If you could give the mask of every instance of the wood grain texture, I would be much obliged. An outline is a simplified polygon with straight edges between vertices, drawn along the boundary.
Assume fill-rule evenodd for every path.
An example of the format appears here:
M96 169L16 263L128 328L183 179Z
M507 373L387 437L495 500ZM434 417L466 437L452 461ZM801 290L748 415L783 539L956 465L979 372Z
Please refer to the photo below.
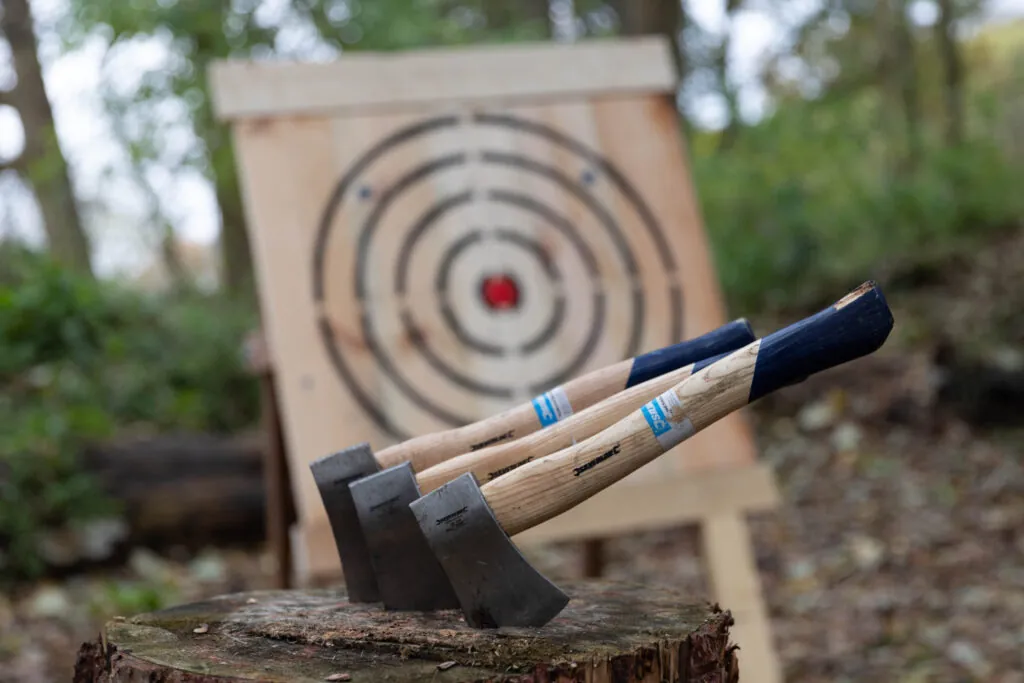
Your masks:
M611 486L592 498L542 524L522 531L512 538L520 547L528 548L569 537L580 538L608 538L659 529L670 529L691 524L701 524L708 515L729 514L767 513L778 508L782 501L771 466L763 463L756 463L749 466L709 469L685 478L664 478L637 486Z
M696 337L650 351L627 361L622 361L577 377L513 409L460 428L413 438L383 450L376 457L384 469L408 461L414 472L436 470L429 478L448 477L447 472L465 472L468 462L473 461L473 471L487 475L490 470L503 469L527 456L538 457L572 442L589 436L610 424L609 415L623 416L636 396L651 394L655 387L667 388L691 373L701 363L754 341L754 333L747 319L738 319ZM675 381L647 384L643 393L629 392L634 386L668 375ZM617 396L598 413L588 409ZM446 463L456 457L459 461L453 469L446 469ZM549 434L555 427L559 428L552 442ZM577 419L581 411L588 412L584 418ZM523 440L530 437L537 437L524 445ZM540 419L546 410L545 420Z
M482 484L488 482L511 471L517 467L593 436L690 375L693 368L692 364L617 393L549 427L512 442L457 456L420 472L416 477L421 493L425 494L466 472L472 472Z
M532 547L569 538L605 537L675 527L682 524L697 523L709 514L736 513L763 513L777 508L782 500L770 465L756 463L749 466L711 469L690 477L664 477L639 486L614 486L542 524L520 532L513 540L522 547ZM329 523L325 519L306 525L293 527L291 536L297 562L309 562L299 566L296 574L314 585L329 585L335 582L339 558Z
M329 680L331 675L347 673L353 683L403 682L462 683L490 681L543 682L562 680L608 683L630 680L646 683L735 683L743 653L730 641L731 615L706 604L698 604L668 589L607 582L578 582L565 586L573 600L560 616L542 629L481 630L468 628L458 610L421 613L384 612L376 605L351 604L340 590L275 591L231 594L107 623L105 638L82 644L74 672L75 683L89 683L152 680L196 683L233 680L289 681L300 683ZM194 633L203 624L206 632Z
M569 509L623 478L664 453L665 449L654 435L641 411L635 411L599 433L573 446L544 457L483 485L481 489L497 520L510 536L541 523ZM668 389L679 401L678 418L688 418L695 433L747 403L760 339Z
M808 376L870 354L883 346L895 322L880 287L869 280L847 294L833 305L770 334L705 366L649 403L585 441L529 463L480 487L495 516L510 536L541 523L581 503L742 406L780 388L805 380Z
M412 438L384 449L375 454L383 469L409 461L414 471L418 472L437 465L457 455L480 450L496 442L510 442L537 432L542 427L531 401L511 409L460 428ZM621 390L625 386L634 360L628 359L605 367L569 381L561 387L574 409L583 409Z
M215 61L209 69L215 115L222 120L302 114L321 114L350 110L379 110L457 102L560 99L582 97L595 93L622 92L636 93L672 92L678 79L665 41L648 36L615 41L591 40L569 43L544 42L511 45L421 49L414 52L344 54L340 59L322 63Z
M316 320L315 304L305 292L305 278L280 275L304 272L308 261L307 240L278 226L315 225L318 218L318 198L329 194L336 166L330 145L323 144L332 135L329 121L307 120L303 121L243 122L232 129L248 226L253 233L252 248L255 273L260 292L259 305L267 346L272 352L276 373L275 388L289 462L292 490L299 520L324 515L316 485L307 466L296 467L296 458L304 464L308 458L297 453L322 455L336 449L337 437L327 426L359 420L358 408L349 401L339 400L329 383L312 380L326 375L324 360L311 353L313 330L301 335L294 331L308 329L310 321ZM277 181L278 172L290 179L287 183Z
M643 191L653 214L665 222L668 251L679 258L678 281L685 296L684 329L704 329L707 320L722 320L726 315L726 305L714 264L687 156L687 141L679 135L678 116L674 96L627 97L612 93L591 98L596 143ZM740 411L727 416L635 474L626 485L650 485L665 477L686 478L699 471L747 466L756 462L757 452L746 416ZM652 291L657 285L657 273L644 271L645 288ZM649 242L637 248L644 252L655 247ZM702 226L698 231L689 226Z

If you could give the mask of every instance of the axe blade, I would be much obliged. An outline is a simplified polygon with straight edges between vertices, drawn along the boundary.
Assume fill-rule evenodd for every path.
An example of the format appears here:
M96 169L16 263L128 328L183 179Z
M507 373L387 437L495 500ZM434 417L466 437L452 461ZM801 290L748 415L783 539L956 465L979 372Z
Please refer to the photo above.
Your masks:
M366 542L359 524L349 487L351 481L379 471L381 467L373 456L369 443L363 442L314 461L310 466L331 526L343 571L348 597L351 602L375 602L379 600L379 591L370 560Z
M569 597L533 567L520 552L495 518L472 473L466 473L413 502L410 506L422 533L447 575L469 625L476 628L539 627L553 619L568 603Z
M386 609L428 611L459 608L459 603L444 571L428 545L409 507L410 503L421 496L411 464L406 462L353 482L349 486L375 573L381 601Z

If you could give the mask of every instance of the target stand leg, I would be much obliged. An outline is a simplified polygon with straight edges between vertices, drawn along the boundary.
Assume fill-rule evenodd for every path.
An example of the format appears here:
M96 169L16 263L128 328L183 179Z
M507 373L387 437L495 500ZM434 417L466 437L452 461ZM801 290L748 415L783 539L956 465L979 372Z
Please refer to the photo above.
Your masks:
M740 644L739 661L744 680L753 683L781 683L782 677L769 623L760 580L754 558L746 521L741 510L721 512L703 519L700 523L700 532L705 568L715 598L723 608L731 611L735 620L733 640Z
M583 540L582 555L582 573L585 578L599 578L603 575L605 566L605 541L601 537Z
M292 557L289 529L296 515L284 440L274 368L269 355L262 331L252 331L246 340L244 352L249 370L258 377L260 395L261 427L265 440L263 451L263 472L265 503L265 529L267 546L275 561L274 586L279 589L292 588Z

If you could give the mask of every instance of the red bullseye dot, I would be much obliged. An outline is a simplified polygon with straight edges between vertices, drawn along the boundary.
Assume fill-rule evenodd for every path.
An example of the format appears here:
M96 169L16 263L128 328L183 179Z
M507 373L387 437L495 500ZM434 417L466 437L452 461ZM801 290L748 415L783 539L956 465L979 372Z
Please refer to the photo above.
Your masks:
M486 277L483 281L481 288L481 294L485 303L489 308L497 310L504 310L517 307L519 300L519 287L515 280L507 274L497 274Z

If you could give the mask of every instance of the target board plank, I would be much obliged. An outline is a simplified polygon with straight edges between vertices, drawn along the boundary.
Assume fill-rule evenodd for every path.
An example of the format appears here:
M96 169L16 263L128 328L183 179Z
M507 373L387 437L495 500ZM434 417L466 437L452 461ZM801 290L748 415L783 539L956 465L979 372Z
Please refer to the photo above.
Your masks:
M363 112L477 101L551 98L562 99L614 92L646 93L670 91L677 83L668 43L656 37L644 36L570 43L476 45L469 60L465 48L432 47L401 53L357 52L332 61L314 63L227 61L216 62L210 70L212 104L217 117L228 120L344 112L354 110Z
M217 64L212 72L220 116L231 120L268 344L273 351L298 518L300 567L338 569L324 511L308 466L313 459L364 440L377 449L422 434L442 431L495 414L586 372L712 330L728 321L691 180L673 102L668 51L648 40L422 52L377 57L341 58L330 65ZM747 487L739 487L735 507L772 505L776 496L771 478L761 467L745 416L736 412L579 507L520 536L525 539L550 540L692 520L700 513L693 498L680 499L680 486L699 487L698 473L749 471ZM380 98L416 76L437 83L436 90L416 84L412 95L385 102ZM533 80L539 63L556 72L575 67L571 88L561 76ZM620 62L619 76L592 67Z

